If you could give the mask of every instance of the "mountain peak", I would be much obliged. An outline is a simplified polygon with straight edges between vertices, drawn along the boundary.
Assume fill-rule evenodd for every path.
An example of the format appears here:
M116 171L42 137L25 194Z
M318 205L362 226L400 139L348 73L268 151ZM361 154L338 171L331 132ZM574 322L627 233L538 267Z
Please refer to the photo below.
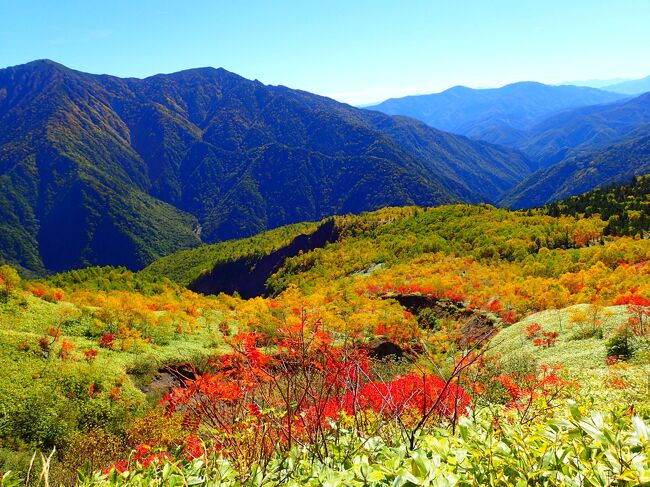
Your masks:
M222 83L226 81L238 82L251 81L235 73L229 71L221 67L201 67L186 69L167 74L162 73L144 78L144 80L169 79L182 83L190 83L213 82Z
M622 99L625 95L585 87L553 86L533 81L521 81L498 88L480 89L469 88L465 86L455 86L440 93L392 99L368 108L392 115L403 115L418 119L431 126L438 129L494 143L508 145L519 138L522 130L526 130L538 121L564 110L612 102Z
M36 272L68 269L89 264L142 267L161 254L200 243L196 229L201 227L200 240L210 242L251 235L265 229L306 220L319 220L330 215L408 204L431 205L462 201L488 201L531 173L530 161L515 151L439 132L417 121L356 109L304 91L262 85L220 68L198 68L136 80L77 72L43 59L21 68L0 71L0 91L6 99L0 105L0 126L11 128L0 134L0 154L10 162L4 176L9 193L0 194L0 223L4 217L18 230L0 233L0 248L21 248L17 263ZM25 208L33 218L27 226L16 220L14 208ZM33 180L44 183L36 188L25 184L24 175L36 173Z
M6 69L21 70L53 71L68 72L73 72L73 70L64 65L49 59L39 59L26 63L18 65L13 66Z
M34 67L49 66L67 68L62 64L57 62L50 59L44 58L43 59L39 59L28 62L21 65L19 66Z

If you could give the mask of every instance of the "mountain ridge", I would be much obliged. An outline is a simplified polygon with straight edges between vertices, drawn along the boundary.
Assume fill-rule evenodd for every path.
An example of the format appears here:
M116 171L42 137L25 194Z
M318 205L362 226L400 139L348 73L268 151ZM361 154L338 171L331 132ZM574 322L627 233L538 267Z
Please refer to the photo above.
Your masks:
M244 237L286 224L404 204L436 205L445 203L490 201L532 172L532 162L516 151L441 132L414 120L359 109L307 92L249 80L220 68L197 68L139 79L82 73L46 59L0 70L0 125L8 128L0 133L0 222L6 230L0 238L0 256L38 274L90 265L123 265L136 269L171 251L237 237Z
M570 157L559 163L533 173L531 176L502 196L499 203L514 209L527 208L544 205L589 191L625 182L635 177L650 173L650 131L644 136L611 145L606 148Z
M381 111L391 115L407 115L422 121L436 128L488 141L495 142L489 135L494 125L506 125L515 131L525 130L549 115L568 109L614 101L627 96L591 88L566 85L553 86L531 81L522 81L497 88L481 89L474 89L463 86L456 86L439 93L393 98L367 108Z
M637 97L629 98L606 104L594 105L561 112L545 119L529 130L520 141L512 145L539 161L542 167L547 167L577 152L591 151L634 138L650 123L650 92Z
M650 92L650 76L641 79L625 80L620 82L608 85L605 89L621 93L633 95L638 95L643 93Z

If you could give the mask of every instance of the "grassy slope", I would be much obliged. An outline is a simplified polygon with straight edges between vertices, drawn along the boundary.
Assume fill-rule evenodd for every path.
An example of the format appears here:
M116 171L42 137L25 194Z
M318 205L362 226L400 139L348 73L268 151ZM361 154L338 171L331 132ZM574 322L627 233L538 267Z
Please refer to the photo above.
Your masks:
M43 384L46 388L50 379L50 369L62 365L59 361L45 360L37 346L39 338L45 335L48 329L59 325L63 309L76 307L69 303L50 303L38 298L26 296L22 306L17 299L0 305L0 382L3 386L5 399L10 400L15 393L19 398L27 383L37 387ZM80 327L68 328L63 324L63 333L58 342L66 340L75 344L74 359L64 364L80 373L89 373L93 375L100 375L109 382L115 383L143 358L153 363L180 363L204 357L218 352L212 334L220 317L215 313L210 320L202 319L201 327L193 334L175 335L168 345L149 346L128 351L101 349L97 358L92 364L88 365L81 355L80 351L97 348L97 339L84 336L84 329ZM143 394L137 389L131 380L125 384L131 393L143 400ZM29 343L31 350L21 351L18 346L23 343ZM57 353L58 348L55 344L53 354Z
M590 328L589 322L573 322L571 317L581 312L589 315L590 305L580 304L559 310L547 310L530 315L521 321L502 330L492 341L492 353L502 354L502 360L506 361L517 356L526 355L532 356L540 363L551 365L561 365L567 374L588 389L601 408L614 403L634 405L640 413L650 414L650 364L647 360L643 363L644 350L636 354L636 360L626 363L613 366L606 365L606 342L616 328L627 320L628 316L626 306L612 306L603 308L598 319L602 319L603 339L595 337L583 339L576 338L576 334L580 328ZM547 348L539 348L526 338L526 327L534 323L540 324L545 331L558 332L559 336L555 346ZM607 382L617 377L634 387L619 389Z

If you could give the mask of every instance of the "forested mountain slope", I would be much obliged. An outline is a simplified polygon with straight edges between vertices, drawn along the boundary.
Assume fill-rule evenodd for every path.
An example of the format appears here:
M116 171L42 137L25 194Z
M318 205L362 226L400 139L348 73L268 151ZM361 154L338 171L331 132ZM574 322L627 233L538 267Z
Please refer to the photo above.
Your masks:
M511 208L528 208L542 205L598 188L628 181L635 176L650 173L650 134L632 140L610 146L604 149L585 153L569 157L559 163L535 173L520 184L501 197L500 203Z
M220 69L204 68L141 79L128 79L82 73L46 60L0 70L0 207L0 257L36 274L94 264L124 265L137 269L174 250L236 237L249 236L269 228L306 220L319 220L331 214L363 211L390 205L491 201L531 173L531 163L517 152L434 130L419 122L355 108L318 96L280 86L266 86Z

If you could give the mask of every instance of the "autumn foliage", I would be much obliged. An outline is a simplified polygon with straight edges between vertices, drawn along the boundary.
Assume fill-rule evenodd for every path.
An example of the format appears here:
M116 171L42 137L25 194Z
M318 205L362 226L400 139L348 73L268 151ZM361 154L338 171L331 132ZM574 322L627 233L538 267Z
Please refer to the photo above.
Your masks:
M259 333L242 332L229 341L232 352L213 360L212 370L187 381L165 398L169 412L183 412L188 424L195 424L198 432L208 432L223 453L244 464L270 457L278 448L286 450L301 444L319 458L331 446L333 425L341 421L352 424L361 435L378 434L386 423L400 423L407 436L427 424L454 421L464 413L471 399L456 381L456 375L446 380L428 372L413 372L384 379L375 374L372 361L362 349L324 330L320 320L312 320L300 310L298 319L279 331L279 335L269 341Z

